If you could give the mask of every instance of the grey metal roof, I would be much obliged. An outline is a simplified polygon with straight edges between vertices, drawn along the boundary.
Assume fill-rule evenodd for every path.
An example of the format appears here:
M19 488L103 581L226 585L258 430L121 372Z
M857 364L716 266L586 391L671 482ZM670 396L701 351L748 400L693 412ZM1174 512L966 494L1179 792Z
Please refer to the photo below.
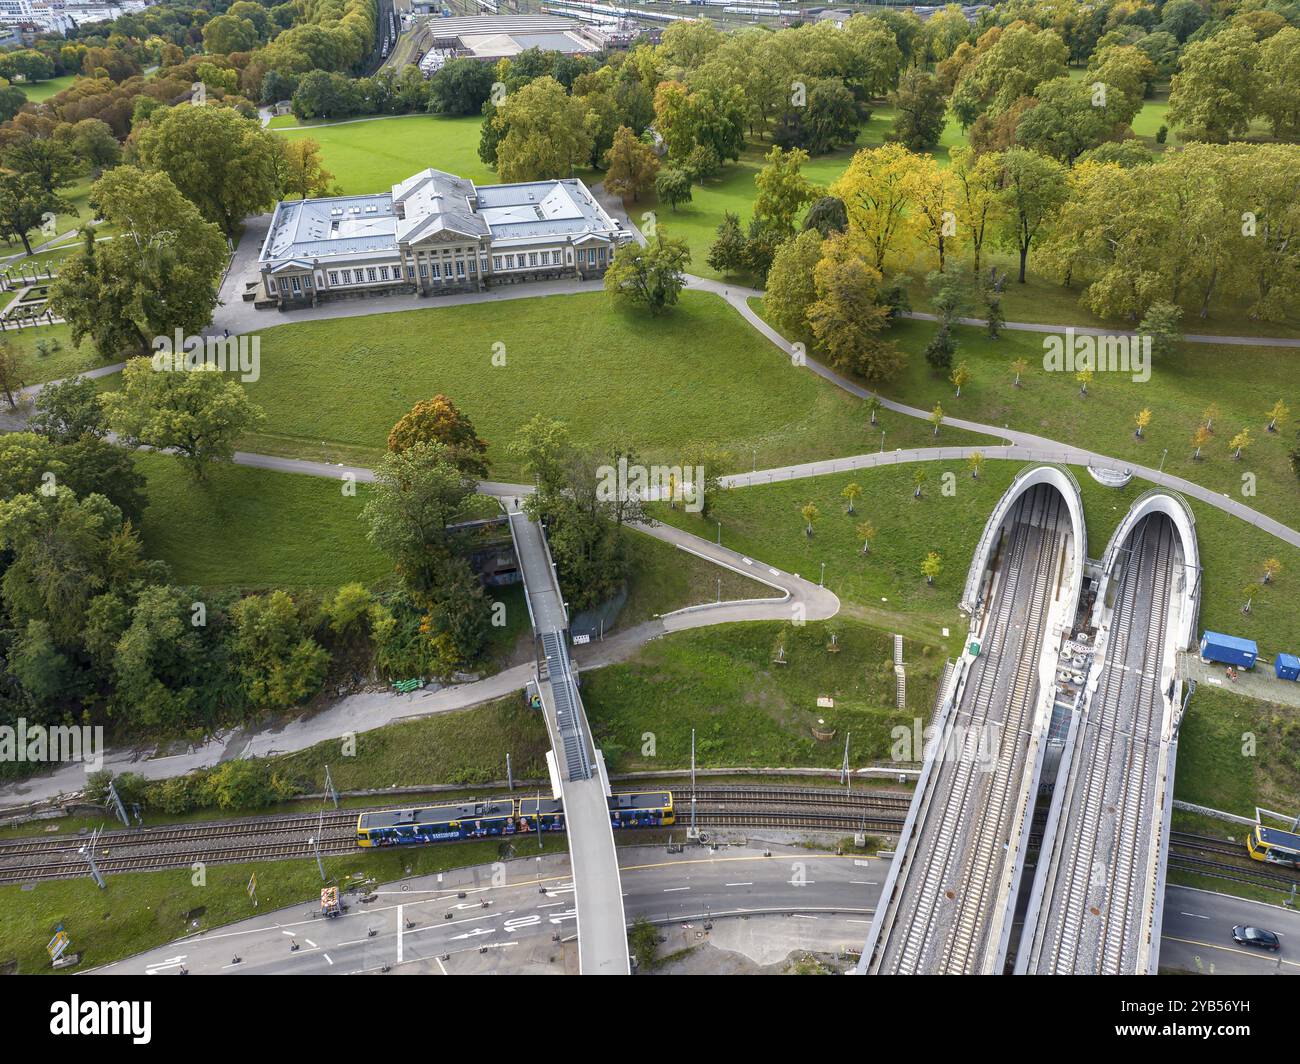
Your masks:
M395 255L399 247L419 242L445 231L476 241L486 237L493 248L510 248L548 240L580 245L617 242L621 237L617 223L597 202L582 181L573 178L476 187L473 181L430 167L393 186L391 193L280 202L275 211L259 260L271 269L293 260L329 260L326 264L350 261L358 257Z

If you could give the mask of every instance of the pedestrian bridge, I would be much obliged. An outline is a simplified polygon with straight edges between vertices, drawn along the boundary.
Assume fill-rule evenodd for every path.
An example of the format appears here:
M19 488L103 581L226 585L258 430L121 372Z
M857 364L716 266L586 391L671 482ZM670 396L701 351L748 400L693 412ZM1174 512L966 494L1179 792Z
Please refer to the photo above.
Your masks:
M568 618L543 528L516 507L508 513L538 652L536 683L552 745L548 760L564 806L571 865L574 879L580 974L629 975L630 969L622 891L607 798L610 790L601 752L594 748L577 684L576 671L568 651Z

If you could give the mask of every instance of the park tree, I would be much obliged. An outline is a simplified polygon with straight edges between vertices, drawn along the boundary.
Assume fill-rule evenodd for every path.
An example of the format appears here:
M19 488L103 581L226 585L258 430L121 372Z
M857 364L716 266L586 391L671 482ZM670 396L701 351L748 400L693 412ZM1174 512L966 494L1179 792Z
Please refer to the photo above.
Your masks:
M928 479L928 475L927 471L923 465L918 465L912 472L913 494L913 499L920 499L922 496L922 491L924 485Z
M1182 339L1181 328L1182 308L1166 300L1157 300L1148 307L1137 328L1137 333L1144 339L1149 338L1150 352L1154 359L1166 359L1174 353Z
M856 499L860 497L862 493L862 489L860 485L854 482L846 485L841 491L841 495L846 501L848 514L855 514L855 505Z
M1294 140L1300 137L1300 28L1288 25L1259 45L1257 70L1259 95L1258 102L1259 111L1269 122L1274 138L1280 140Z
M242 385L208 364L191 369L177 367L157 371L147 357L131 359L122 372L122 389L105 394L102 400L110 427L128 445L175 451L196 481L206 480L208 463L232 460L237 439L262 422L264 414L249 401Z
M1212 432L1203 424L1199 424L1194 432L1192 439L1194 450L1192 458L1195 462L1200 460L1203 447L1212 439Z
M933 156L921 155L916 157L913 179L912 199L921 241L936 254L937 272L944 273L948 252L958 240L957 211L962 195L961 185L949 167L940 166Z
M782 244L775 257L768 274L764 300L765 310L775 325L788 335L801 336L808 327L808 309L817 298L815 275L816 267L822 256L822 239L816 229L806 229L795 238Z
M938 552L930 551L922 563L921 570L926 579L927 585L933 585L935 579L939 576L942 569L942 563L940 554Z
M495 78L491 65L470 57L451 58L430 77L428 85L430 111L451 115L470 115L480 113L484 104L489 98Z
M57 646L69 650L79 647L92 602L98 595L130 587L134 582L157 582L165 573L164 565L146 561L138 534L110 501L98 493L79 498L69 487L57 484L53 490L25 493L0 502L0 546L9 551L11 560L0 582L9 622L23 628L31 621L46 623Z
M985 457L981 451L975 451L968 456L967 463L971 471L971 475L973 479L978 479L981 470L985 462Z
M848 217L843 201L832 195L824 195L819 197L811 204L804 218L803 226L804 230L815 230L824 238L832 232L845 232L848 227Z
M1033 240L1046 223L1051 220L1066 197L1067 187L1062 166L1054 160L1017 146L1003 153L999 161L1001 176L1001 235L1005 242L1016 248L1019 254L1018 282L1026 282L1026 264Z
M331 195L334 191L332 184L335 175L324 168L320 143L311 137L284 139L279 142L279 151L275 159L277 194L289 198L304 199Z
M629 198L634 202L639 201L641 193L654 186L655 177L659 169L659 162L652 148L643 142L626 126L620 126L614 134L613 142L605 155L606 172L604 186L607 191L625 200Z
M880 300L881 276L854 248L846 235L832 235L822 243L822 256L814 270L815 301L808 307L807 317L812 333L826 352L833 367L873 380L888 380L901 369L905 358L895 345L880 336L888 324L889 310Z
M251 595L239 601L233 609L233 632L230 648L246 699L253 709L290 709L310 699L323 684L329 665L329 655L314 639L300 616L300 610L288 592L277 589L268 595Z
M1267 431L1272 432L1278 431L1280 425L1285 424L1289 418L1290 410L1280 398L1274 404L1267 413Z
M217 299L216 285L225 260L225 246L217 226L203 220L195 206L185 199L167 175L123 165L105 173L91 188L91 203L99 216L118 230L117 238L98 245L92 229L86 229L82 251L65 259L50 295L50 307L70 324L74 344L90 336L103 356L149 351L154 336L198 334L210 321Z
M1242 455L1252 442L1252 438L1248 428L1244 428L1235 434L1230 442L1229 447L1233 454L1233 460L1239 461Z
M772 132L772 141L781 148L806 150L810 155L824 155L843 144L853 144L864 119L863 109L844 80L838 77L812 78L804 85L800 102L789 100Z
M466 476L482 478L488 475L487 449L489 445L478 436L472 421L446 395L438 394L433 399L420 401L395 424L388 437L388 449L393 452L404 451L420 443L437 443L444 447L450 460Z
M1002 202L1000 196L1001 172L996 155L975 153L969 146L956 146L950 150L950 172L956 184L956 216L959 230L973 251L973 269L977 278L980 274L983 250L989 237L995 230L999 221Z
M56 140L24 135L12 141L0 152L0 160L6 169L21 175L29 175L34 178L41 191L50 196L72 180L77 168L77 161L70 147Z
M971 373L968 363L964 360L955 365L950 374L949 379L955 388L955 397L960 398L962 387L970 381Z
M1067 75L1068 48L1054 30L1041 30L1025 22L1017 21L1002 31L991 46L977 54L955 85L951 102L952 110L965 129L986 112L995 116L1008 110L1015 101L1032 94L1042 82Z
M165 173L183 196L196 206L203 218L218 225L227 236L233 236L243 219L272 205L276 200L275 162L280 146L275 134L230 108L213 106L168 108L139 136L138 155L142 168Z
M1011 368L1014 374L1013 386L1017 388L1022 387L1022 380L1023 374L1027 371L1029 364L1027 360L1022 357L1017 359L1011 364Z
M936 403L928 418L933 427L933 435L937 438L941 426L945 417L943 409L940 403Z
M552 77L543 75L497 102L495 114L491 121L501 134L496 149L496 168L502 182L517 182L570 176L575 166L585 165L591 156L593 136L586 122L586 108L581 101L568 95L561 84Z
M727 210L716 231L716 238L710 248L707 258L708 266L722 274L732 275L744 272L747 267L746 240L737 215Z
M692 180L688 170L673 167L658 170L654 180L654 186L657 198L662 202L667 202L675 213L678 204L692 201Z
M45 384L35 398L35 410L30 423L31 429L56 443L69 443L87 436L101 440L108 431L103 411L98 399L99 389L91 378L79 375Z
M819 192L818 188L802 175L802 167L808 162L808 153L797 147L785 152L779 147L773 147L765 158L763 167L755 177L757 193L754 203L754 217L776 230L788 233L794 233L796 220L804 206L816 198Z
M617 250L614 261L605 274L604 287L616 303L648 309L653 316L663 314L676 304L685 283L685 269L690 261L690 253L684 241L671 238L659 227L654 238L644 246L632 241Z
M98 118L85 118L68 128L66 141L76 158L88 168L95 171L106 169L116 165L121 161L122 149L110 126Z
M16 237L22 244L27 255L34 254L29 234L61 211L75 211L75 207L68 201L43 187L38 175L18 172L0 172L0 236L9 241Z
M799 509L804 522L806 536L810 538L813 536L815 523L820 518L820 512L817 506L813 503L809 502Z
M29 358L25 350L15 347L6 336L0 336L0 396L4 397L11 409L17 409L17 395L27 383L27 376L30 371Z
M903 75L891 101L896 111L893 127L893 137L910 150L920 152L936 145L942 135L946 121L947 101L943 88L935 76L916 67L911 67Z
M420 440L400 449L390 450L375 470L375 482L361 515L368 525L367 539L392 559L398 571L413 589L424 591L431 587L440 560L452 554L453 542L447 527L455 522L475 488L474 480L458 466L455 453L438 441Z
M1132 97L1118 88L1095 83L1098 87L1067 77L1061 77L1041 84L1036 91L1037 104L1022 115L1016 126L1016 143L1051 157L1069 167L1085 151L1122 134L1141 106L1141 97Z
M887 144L877 148L864 149L856 153L845 171L830 189L830 194L843 201L848 216L850 233L865 244L868 249L867 265L883 276L889 257L910 243L919 225L913 201L918 170L923 165L919 157L899 144Z
M1134 416L1135 436L1139 439L1144 439L1145 428L1149 427L1152 417L1152 411L1148 408L1143 408Z
M877 531L873 523L869 520L864 520L856 526L856 533L858 537L863 540L862 554L869 554L871 542L876 538Z
M1259 80L1257 70L1260 52L1252 33L1244 28L1226 29L1209 39L1189 44L1183 53L1179 71L1171 80L1168 121L1186 139L1197 139L1220 143L1244 135L1259 104Z

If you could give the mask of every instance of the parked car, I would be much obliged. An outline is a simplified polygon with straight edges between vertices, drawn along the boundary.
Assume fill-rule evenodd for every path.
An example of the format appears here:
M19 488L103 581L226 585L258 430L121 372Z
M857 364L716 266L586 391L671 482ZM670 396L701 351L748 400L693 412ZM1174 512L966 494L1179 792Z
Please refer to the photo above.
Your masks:
M1239 944L1277 952L1280 948L1280 936L1274 932L1260 928L1239 925L1233 927L1233 940Z

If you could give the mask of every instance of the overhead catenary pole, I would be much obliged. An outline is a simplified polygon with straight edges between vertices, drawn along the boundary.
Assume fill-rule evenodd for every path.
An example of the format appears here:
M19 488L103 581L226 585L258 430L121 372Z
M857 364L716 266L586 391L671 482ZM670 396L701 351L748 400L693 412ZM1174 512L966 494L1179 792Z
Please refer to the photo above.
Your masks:
M696 774L695 751L695 729L692 727L691 738L691 819L690 836L694 838L698 837L696 818Z
M91 876L101 891L106 888L105 881L97 866L95 856L101 829L95 829L87 845L82 847L78 852L85 858L89 866Z
M335 809L339 809L339 797L336 789L332 781L329 766L325 765L325 789L328 796L332 801Z

